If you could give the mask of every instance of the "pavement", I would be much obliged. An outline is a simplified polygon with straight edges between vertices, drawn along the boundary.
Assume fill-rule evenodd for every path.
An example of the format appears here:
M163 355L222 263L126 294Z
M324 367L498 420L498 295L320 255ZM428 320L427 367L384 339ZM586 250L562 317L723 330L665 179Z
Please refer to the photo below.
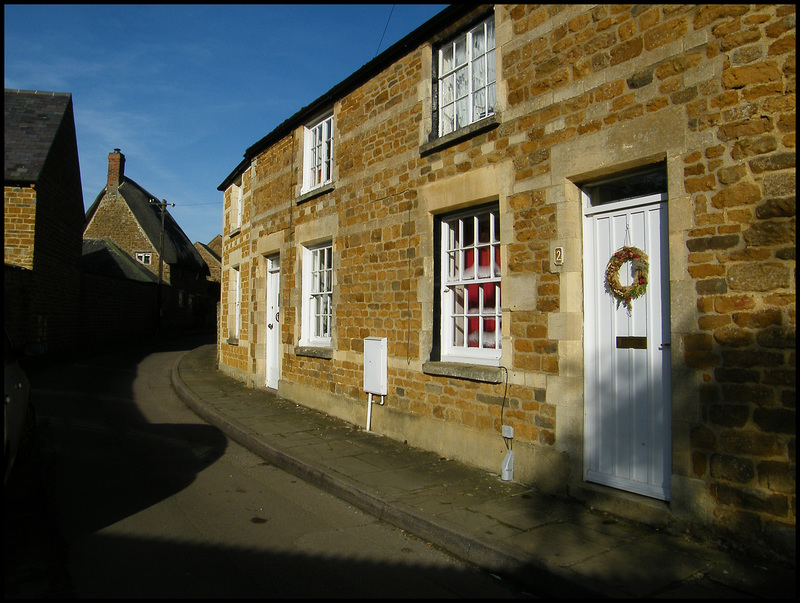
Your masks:
M524 484L501 480L500 475L481 470L399 442L308 408L268 390L253 389L217 370L215 345L204 345L184 354L173 367L172 382L181 399L201 417L262 458L373 515L521 587L534 596L566 598L795 598L795 565L783 567L753 559L743 559L703 543L588 509L582 504L541 493Z

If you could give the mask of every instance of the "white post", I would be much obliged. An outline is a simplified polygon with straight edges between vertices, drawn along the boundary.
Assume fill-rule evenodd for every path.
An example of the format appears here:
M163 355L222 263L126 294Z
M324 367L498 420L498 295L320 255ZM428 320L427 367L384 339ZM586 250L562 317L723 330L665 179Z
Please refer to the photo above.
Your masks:
M368 396L367 423L366 426L366 431L370 431L371 425L372 402L372 393L369 393Z

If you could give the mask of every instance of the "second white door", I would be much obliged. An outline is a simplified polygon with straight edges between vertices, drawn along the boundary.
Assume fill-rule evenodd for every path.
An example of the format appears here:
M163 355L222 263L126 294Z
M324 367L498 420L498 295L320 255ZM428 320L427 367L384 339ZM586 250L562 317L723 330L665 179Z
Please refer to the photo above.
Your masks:
M266 322L267 326L266 337L266 386L277 390L280 377L281 361L281 347L280 306L279 302L280 294L280 259L278 254L267 258L266 308Z

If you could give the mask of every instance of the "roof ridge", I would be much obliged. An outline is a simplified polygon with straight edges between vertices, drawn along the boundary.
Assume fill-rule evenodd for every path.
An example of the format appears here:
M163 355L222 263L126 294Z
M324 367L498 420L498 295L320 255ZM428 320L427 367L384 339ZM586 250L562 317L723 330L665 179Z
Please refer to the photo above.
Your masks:
M67 92L44 91L34 90L15 89L11 88L4 88L5 92L20 93L24 93L40 95L49 96L71 96L71 93Z

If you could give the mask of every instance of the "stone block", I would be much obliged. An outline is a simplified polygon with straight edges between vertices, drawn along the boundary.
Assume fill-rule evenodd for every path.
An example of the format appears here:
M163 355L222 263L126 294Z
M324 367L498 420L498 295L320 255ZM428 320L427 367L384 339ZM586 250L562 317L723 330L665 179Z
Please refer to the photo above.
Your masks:
M725 188L711 197L711 203L714 208L722 209L747 205L752 205L761 200L761 190L756 184L748 182L741 182Z
M787 434L792 435L796 434L796 414L795 409L783 408L756 408L753 414L753 421L761 430L768 433Z
M722 78L723 87L730 89L741 88L749 85L774 81L779 81L782 77L778 65L772 61L764 62L746 65L738 67L732 67L723 71Z
M731 455L723 454L712 454L710 460L710 474L712 478L743 484L750 482L755 476L755 468L752 460Z
M728 271L727 284L731 291L753 291L760 292L786 288L790 287L790 277L791 273L787 265L782 264L761 262L757 264L744 264L732 266Z
M719 441L721 449L726 453L759 457L777 457L785 455L785 445L780 437L774 434L766 434L762 432L750 429L725 429L720 435Z
M725 505L743 510L745 512L768 513L780 517L785 516L788 510L788 502L785 496L777 494L772 494L749 488L739 487L727 484L714 483L711 487L712 496L719 502ZM757 523L750 528L757 528Z
M747 422L750 414L749 407L745 405L719 404L715 404L710 407L709 412L709 418L711 422L724 427L734 427L739 428L744 426Z
M736 404L750 404L762 406L773 406L776 404L774 388L758 384L748 383L722 383L722 389L723 397L726 402Z
M766 171L772 171L794 169L796 165L796 156L794 152L784 152L762 157L753 158L749 163L750 168L756 175Z
M717 436L707 425L698 425L691 430L690 439L691 447L708 450L717 450Z
M787 462L769 461L763 461L757 464L758 484L771 491L792 495L796 494L796 464Z

